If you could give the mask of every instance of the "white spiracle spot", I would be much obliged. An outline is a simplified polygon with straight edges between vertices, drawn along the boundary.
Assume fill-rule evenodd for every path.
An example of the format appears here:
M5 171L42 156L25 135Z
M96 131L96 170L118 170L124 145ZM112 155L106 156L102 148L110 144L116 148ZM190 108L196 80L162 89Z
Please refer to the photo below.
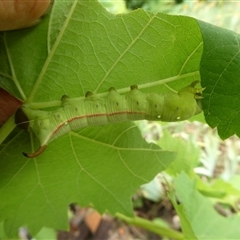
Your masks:
M158 115L157 118L160 119L161 117L161 115Z

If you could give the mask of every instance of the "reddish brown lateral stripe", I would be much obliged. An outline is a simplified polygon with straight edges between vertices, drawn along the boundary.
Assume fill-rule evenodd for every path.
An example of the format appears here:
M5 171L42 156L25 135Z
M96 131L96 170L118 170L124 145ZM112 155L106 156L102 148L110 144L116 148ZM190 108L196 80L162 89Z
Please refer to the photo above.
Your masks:
M50 137L56 133L60 128L61 130L61 126L62 128L66 123L67 122L68 123L70 121L67 121L63 123L58 126L52 133Z
M68 123L78 119L85 118L97 117L104 116L110 116L122 114L145 114L145 112L135 112L123 111L121 112L112 113L108 114L103 114L105 113L101 114L101 113L99 114L85 115L72 118L61 124L53 131L51 135L50 138L62 128L66 123L66 122Z
M145 112L134 112L122 111L124 112L119 112L107 114L99 114L85 115L77 117L75 117L67 121L68 122L74 121L74 120L83 118L87 117L85 118L91 117L106 116L110 116L122 114L127 114L125 113L130 114L145 114Z

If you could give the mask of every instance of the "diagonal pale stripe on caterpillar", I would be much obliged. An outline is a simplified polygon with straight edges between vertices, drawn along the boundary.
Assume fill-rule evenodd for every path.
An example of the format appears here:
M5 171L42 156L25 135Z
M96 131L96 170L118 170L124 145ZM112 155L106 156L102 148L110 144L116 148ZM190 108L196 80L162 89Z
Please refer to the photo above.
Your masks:
M62 107L53 111L34 110L27 107L23 106L16 112L15 121L18 126L24 129L31 130L39 140L40 146L36 152L32 153L22 153L27 157L31 158L40 155L45 149L48 143L60 136L70 131L82 128L87 126L102 125L113 123L147 119L145 120L172 122L185 120L201 112L201 107L199 102L203 89L194 87L200 81L193 81L190 85L183 88L177 93L168 93L164 94L150 93L142 93L136 85L131 86L129 91L125 96L118 93L114 87L110 88L107 96L102 98L90 92L86 92L84 100L72 99L65 95L61 99L62 103Z

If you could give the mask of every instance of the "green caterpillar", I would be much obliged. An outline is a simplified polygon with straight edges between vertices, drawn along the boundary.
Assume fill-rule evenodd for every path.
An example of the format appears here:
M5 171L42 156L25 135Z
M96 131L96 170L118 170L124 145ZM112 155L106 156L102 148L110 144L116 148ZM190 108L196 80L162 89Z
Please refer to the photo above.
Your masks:
M130 86L130 91L124 96L119 94L114 88L110 88L108 94L105 98L101 98L88 91L83 100L72 99L64 95L61 100L62 102L62 107L56 110L52 111L33 110L25 106L18 109L15 116L15 123L23 129L31 130L39 140L40 146L36 152L32 153L22 153L27 157L32 158L41 154L45 149L48 143L60 136L70 131L82 128L88 126L101 125L126 121L142 120L144 119L158 121L172 122L185 120L201 112L199 101L202 97L203 88L194 88L199 81L194 81L190 85L183 88L177 93L168 93L164 94L150 93L142 93L136 85Z

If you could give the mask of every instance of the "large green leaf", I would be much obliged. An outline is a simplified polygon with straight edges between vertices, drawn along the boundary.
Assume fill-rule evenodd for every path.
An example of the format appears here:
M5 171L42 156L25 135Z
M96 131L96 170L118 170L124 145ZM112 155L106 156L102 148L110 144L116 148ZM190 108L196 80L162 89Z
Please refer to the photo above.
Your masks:
M160 93L179 89L199 77L199 67L202 50L202 41L197 22L192 18L150 13L140 10L124 15L111 15L97 1L87 1L55 1L51 16L46 18L40 25L30 29L4 33L0 52L5 62L1 66L0 85L13 93L34 108L42 108L60 106L60 97L65 94L74 97L83 96L87 90L104 95L109 87L114 86L122 93L128 91L130 85L137 83L143 92L154 91ZM171 152L164 151L155 145L145 143L135 126L129 123L123 123L99 127L89 127L77 132L71 132L51 143L45 152L36 159L30 160L23 157L21 151L34 151L40 145L33 136L23 131L17 130L2 144L0 152L0 193L1 197L0 208L0 219L5 220L4 227L9 235L13 236L20 225L27 225L33 235L44 226L59 229L67 228L67 205L72 202L79 202L83 207L90 204L101 212L106 210L113 214L117 211L127 215L132 215L131 196L140 185L149 181L159 172L165 169L172 161L175 155ZM0 129L5 134L11 128Z
M240 74L240 70L239 66L240 62L240 57L239 46L240 38L239 34L199 21L204 41L204 49L200 69L202 82L202 86L206 87L204 94L203 104L204 114L207 122L212 128L217 126L219 135L223 140L234 134L240 135L240 99L239 95L240 83L239 78Z
M137 127L128 123L125 123L118 126L110 125L103 127L87 128L77 133L71 133L59 139L56 143L52 143L43 155L33 160L19 156L23 146L29 145L29 138L25 132L21 132L10 142L6 145L1 157L1 180L0 184L1 194L1 199L0 210L2 217L6 219L5 224L5 228L7 232L12 234L19 226L27 224L32 233L36 233L42 226L46 226L58 229L67 227L67 208L69 203L74 202L78 202L83 206L90 204L101 212L107 211L113 214L117 211L131 216L132 206L130 197L140 185L151 180L155 174L165 169L173 159L174 153L163 151L153 144L149 145L141 139Z

